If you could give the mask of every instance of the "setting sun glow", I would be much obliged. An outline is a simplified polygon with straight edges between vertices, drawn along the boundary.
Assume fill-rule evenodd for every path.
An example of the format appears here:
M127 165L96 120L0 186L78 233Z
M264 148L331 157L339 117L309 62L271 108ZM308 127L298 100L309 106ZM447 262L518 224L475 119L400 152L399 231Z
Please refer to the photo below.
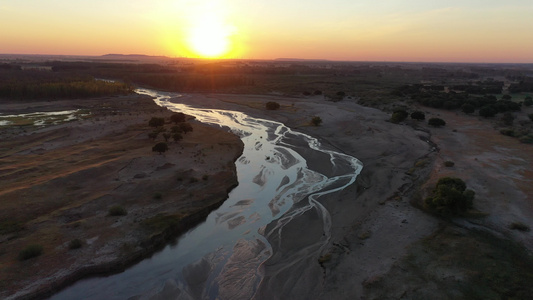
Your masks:
M232 26L224 23L217 15L207 13L195 19L195 24L192 25L189 31L188 42L191 51L196 55L205 58L222 58L227 56L235 45L232 45L231 36L235 30Z

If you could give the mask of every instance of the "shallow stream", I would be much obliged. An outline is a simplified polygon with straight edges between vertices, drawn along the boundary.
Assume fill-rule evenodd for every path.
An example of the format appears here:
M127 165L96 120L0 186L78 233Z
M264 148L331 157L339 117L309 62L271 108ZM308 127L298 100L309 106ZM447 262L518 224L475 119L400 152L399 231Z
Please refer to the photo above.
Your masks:
M166 299L171 297L179 299L252 298L263 278L262 264L272 255L272 247L269 242L269 237L281 235L283 228L293 220L309 210L315 210L321 221L322 236L315 246L318 250L327 246L330 236L331 218L329 213L319 200L322 195L339 191L353 183L362 168L362 164L355 158L326 148L315 138L292 130L279 122L251 117L241 112L198 108L180 104L180 95L139 88L136 93L152 96L158 105L196 117L198 121L226 128L241 137L244 144L244 152L236 163L239 185L232 191L223 205L209 215L206 221L192 229L161 251L121 273L106 277L92 278L81 281L55 295L50 299ZM309 168L306 159L313 160L314 170Z

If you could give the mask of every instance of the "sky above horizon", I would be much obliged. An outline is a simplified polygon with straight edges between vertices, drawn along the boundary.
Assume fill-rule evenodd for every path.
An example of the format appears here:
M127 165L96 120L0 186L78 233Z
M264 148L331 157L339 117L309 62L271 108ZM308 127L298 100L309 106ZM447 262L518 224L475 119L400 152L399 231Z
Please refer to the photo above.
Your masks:
M13 54L103 55L110 53L160 55L175 57L200 57L258 59L293 58L368 61L484 62L502 62L533 63L533 0L446 0L329 0L309 0L305 1L287 0L254 1L244 0L95 0L91 1L71 0L0 0L0 54Z

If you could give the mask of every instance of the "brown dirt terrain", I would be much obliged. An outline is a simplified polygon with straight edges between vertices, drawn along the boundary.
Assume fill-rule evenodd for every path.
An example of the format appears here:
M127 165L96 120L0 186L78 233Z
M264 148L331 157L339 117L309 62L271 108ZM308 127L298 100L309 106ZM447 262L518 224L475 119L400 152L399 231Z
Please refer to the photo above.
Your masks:
M169 118L171 112L157 106L149 97L133 96L84 100L21 103L11 102L1 104L3 113L16 114L38 111L57 111L69 109L83 109L91 112L90 116L74 121L42 127L28 126L1 127L0 148L0 298L42 297L86 275L118 271L130 264L149 255L178 233L202 220L208 212L222 203L230 189L237 184L234 162L242 152L242 141L233 134L192 121L193 132L187 133L180 142L169 142L169 151L161 155L150 151L155 142L147 137L152 130L147 121L153 116ZM18 258L19 252L31 243L43 246L42 256L21 261ZM108 212L112 205L120 205L128 211L126 216L110 216ZM76 238L82 242L82 248L70 250L69 243Z

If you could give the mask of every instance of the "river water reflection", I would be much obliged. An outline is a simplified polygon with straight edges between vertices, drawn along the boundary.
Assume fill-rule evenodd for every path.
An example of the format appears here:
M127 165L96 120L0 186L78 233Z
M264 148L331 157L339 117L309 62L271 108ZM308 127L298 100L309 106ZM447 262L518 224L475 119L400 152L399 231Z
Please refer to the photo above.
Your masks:
M239 185L234 189L221 207L211 213L204 222L180 237L177 242L121 273L110 276L83 280L55 295L51 299L164 299L169 297L184 299L211 298L252 298L262 278L261 264L273 253L267 237L280 233L286 224L308 210L315 209L322 220L323 237L318 243L325 246L329 238L331 222L329 212L317 201L321 195L338 191L353 183L363 166L356 158L323 148L317 140L307 135L293 131L281 123L252 117L240 112L197 108L178 103L180 95L144 89L138 89L137 93L152 96L158 105L193 116L200 122L226 127L242 138L245 150L236 163ZM319 170L310 170L304 157L321 160ZM264 230L269 223L274 224L268 232Z

